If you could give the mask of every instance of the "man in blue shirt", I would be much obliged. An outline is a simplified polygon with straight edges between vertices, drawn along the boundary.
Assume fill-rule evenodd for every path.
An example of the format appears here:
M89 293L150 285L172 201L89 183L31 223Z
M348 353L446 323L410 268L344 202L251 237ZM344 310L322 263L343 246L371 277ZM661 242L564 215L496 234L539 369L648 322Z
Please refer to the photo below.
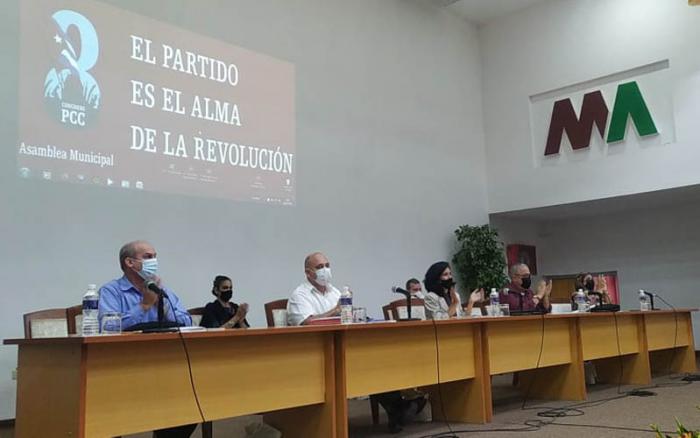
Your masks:
M119 312L122 316L122 328L126 329L134 325L141 323L158 321L157 309L158 295L146 287L146 281L161 282L157 276L157 267L156 250L146 241L135 241L125 244L120 250L119 257L121 268L124 273L122 277L109 282L100 288L99 311L99 317L108 312ZM160 286L167 295L164 305L164 314L165 320L187 326L192 324L191 317L181 305L179 300L172 290L164 286Z
M126 244L120 249L119 256L120 265L124 275L120 278L111 281L100 288L99 311L100 319L104 313L113 312L119 312L122 316L122 327L127 328L141 323L158 321L157 304L159 299L158 295L146 287L147 281L153 281L164 291L167 297L164 303L164 316L166 320L187 326L192 325L191 317L185 309L181 307L178 297L168 288L160 285L160 280L157 275L157 267L156 250L146 241L134 241ZM189 438L196 427L196 423L177 427L154 431L154 438Z

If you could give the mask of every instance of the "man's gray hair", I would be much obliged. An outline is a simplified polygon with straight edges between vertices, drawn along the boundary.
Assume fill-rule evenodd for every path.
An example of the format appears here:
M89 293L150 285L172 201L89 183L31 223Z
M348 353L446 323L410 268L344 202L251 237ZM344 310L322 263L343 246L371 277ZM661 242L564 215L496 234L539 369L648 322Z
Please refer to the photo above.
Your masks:
M140 240L129 242L123 245L120 249L119 254L119 258L120 266L124 271L125 267L124 263L126 258L135 258L137 251L137 246L142 243L147 243L146 241Z
M305 260L304 261L304 266L305 270L309 268L313 268L313 266L310 266L311 259L316 256L319 255L323 255L323 253L319 251L316 251L306 256Z
M510 267L509 274L509 275L511 278L515 275L517 275L521 267L530 268L524 263L516 263Z

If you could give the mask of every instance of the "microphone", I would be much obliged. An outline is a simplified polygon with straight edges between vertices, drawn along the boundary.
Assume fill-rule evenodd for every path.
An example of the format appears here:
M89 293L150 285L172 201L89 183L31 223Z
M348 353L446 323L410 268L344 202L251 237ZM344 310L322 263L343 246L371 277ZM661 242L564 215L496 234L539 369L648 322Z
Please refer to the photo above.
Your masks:
M650 298L651 310L658 310L655 308L654 301L654 297L659 297L662 301L666 302L659 295L642 289L640 289L639 292L642 293Z
M159 327L163 327L164 322L165 318L164 311L164 297L167 296L163 290L152 280L147 280L145 283L146 288L157 294L158 294L157 312L158 316L158 321Z
M407 307L407 320L412 320L412 304L411 302L412 300L410 292L402 288L395 286L394 285L391 289L393 293L398 293L402 294L406 297ZM395 315L397 320L402 320L397 316L399 315Z
M146 288L157 294L162 295L164 294L164 292L157 284L157 283L152 280L147 280L145 283Z
M391 289L393 293L400 293L404 295L408 298L409 298L411 294L406 290L402 288L395 286L394 285Z

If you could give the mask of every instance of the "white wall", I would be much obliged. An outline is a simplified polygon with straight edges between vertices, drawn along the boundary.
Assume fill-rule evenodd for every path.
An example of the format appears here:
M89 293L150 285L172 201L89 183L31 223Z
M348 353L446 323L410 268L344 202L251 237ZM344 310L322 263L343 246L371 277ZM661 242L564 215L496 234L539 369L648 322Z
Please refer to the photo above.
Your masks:
M484 115L487 150L489 211L493 213L637 193L699 183L700 177L696 164L700 159L700 132L697 128L697 120L700 116L700 52L696 43L700 38L700 7L690 8L685 1L629 0L553 0L496 20L481 28L480 33L484 78ZM608 146L595 141L598 134L594 132L594 146L572 154L568 144L563 145L571 157L553 165L538 166L538 159L543 155L544 144L532 144L530 97L664 60L669 60L669 69L663 73L662 83L668 84L675 125L675 141L650 145L637 139L633 128L629 128L625 144Z
M17 76L17 2L0 2L2 71L0 78L0 135L6 143L0 150L0 275L3 285L0 312L0 338L22 337L21 315L32 310L77 304L88 283L101 283L120 275L116 254L121 243L138 238L149 239L157 248L163 277L188 307L199 306L210 300L211 279L219 273L234 277L234 299L251 303L251 324L264 326L263 302L287 296L303 278L303 257L312 250L325 250L331 261L336 285L352 285L358 302L376 316L390 298L389 287L413 276L421 277L431 262L451 257L453 229L462 224L481 224L487 221L479 52L474 28L446 12L402 0L210 1L115 1L111 4L293 63L297 72L297 207L286 208L202 199L17 179L15 167ZM9 376L16 365L16 348L3 346L0 350L0 418L14 417L15 387Z
M700 271L700 235L697 225L700 221L700 205L693 203L650 209L641 209L618 213L549 221L525 221L506 218L492 218L492 224L500 229L509 243L521 241L537 245L539 272L546 275L561 275L582 272L617 271L620 289L621 307L627 309L638 308L638 289L656 291L675 307L696 308L700 306L698 275ZM696 311L693 315L695 347L700 350L700 316ZM655 304L662 309L666 306L657 300Z

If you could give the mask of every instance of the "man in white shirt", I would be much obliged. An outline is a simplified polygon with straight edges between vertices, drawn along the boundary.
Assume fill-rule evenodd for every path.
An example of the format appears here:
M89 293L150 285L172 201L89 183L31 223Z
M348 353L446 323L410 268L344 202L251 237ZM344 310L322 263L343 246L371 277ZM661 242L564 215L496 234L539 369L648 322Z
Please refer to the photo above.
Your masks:
M324 254L316 252L307 256L304 263L305 273L307 280L296 288L288 301L287 308L288 324L294 326L307 324L315 319L336 316L340 316L340 291L330 283L331 277L330 263Z

